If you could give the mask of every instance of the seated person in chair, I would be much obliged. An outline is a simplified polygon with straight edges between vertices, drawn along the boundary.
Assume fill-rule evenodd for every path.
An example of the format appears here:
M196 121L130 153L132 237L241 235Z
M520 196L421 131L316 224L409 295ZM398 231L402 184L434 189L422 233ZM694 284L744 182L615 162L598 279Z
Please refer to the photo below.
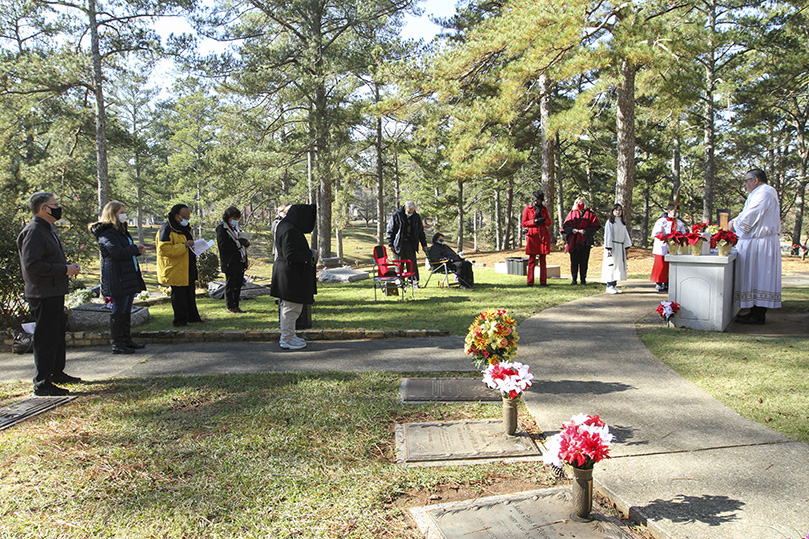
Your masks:
M472 263L464 259L444 243L444 236L440 233L436 233L432 239L432 245L429 251L429 259L431 264L435 264L447 261L448 269L454 272L457 276L460 288L469 289L473 288L474 282Z

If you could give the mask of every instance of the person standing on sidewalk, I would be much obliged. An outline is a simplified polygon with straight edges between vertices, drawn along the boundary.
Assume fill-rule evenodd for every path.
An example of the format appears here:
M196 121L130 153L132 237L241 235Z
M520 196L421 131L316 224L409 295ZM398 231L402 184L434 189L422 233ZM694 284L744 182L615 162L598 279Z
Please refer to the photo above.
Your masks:
M216 228L216 233L221 269L226 276L225 293L226 308L228 312L240 314L246 312L239 308L241 289L244 284L244 274L249 264L246 249L251 244L246 238L242 237L239 222L242 212L232 205L224 211L222 220Z
M28 204L33 217L16 238L25 288L24 293L36 323L33 348L35 368L34 387L33 392L35 396L65 396L70 391L54 384L78 383L81 379L64 373L66 362L66 347L65 343L66 321L64 306L65 295L69 292L68 278L79 274L81 269L79 265L67 263L61 243L55 232L54 223L62 218L62 209L53 194L48 192L37 192L30 197Z
M394 211L389 220L387 227L387 243L393 254L395 260L409 260L411 264L410 270L415 271L414 287L418 287L419 277L419 268L416 260L419 244L427 252L427 244L422 219L416 211L416 205L414 201L407 201L404 206Z
M521 222L522 227L526 229L526 253L529 257L527 271L527 286L533 286L535 279L535 270L538 256L540 269L540 286L547 286L547 272L546 257L550 252L550 234L549 230L550 220L549 212L544 205L544 193L540 191L533 191L531 203L524 209Z
M630 234L622 219L623 209L621 204L617 203L613 206L612 214L605 224L604 247L601 282L606 284L606 294L617 294L622 292L617 286L617 281L627 279L627 251L632 245Z
M271 295L279 299L280 347L293 350L301 349L306 346L306 341L295 334L296 323L303 310L304 305L314 304L314 295L317 293L315 263L317 253L310 248L305 236L313 231L316 221L316 205L297 204L291 206L284 217L278 224L275 231L275 244L277 248L277 257L273 265L272 278L270 289Z
M588 206L587 198L579 197L575 201L572 209L567 216L563 225L563 230L566 236L565 252L570 253L572 285L576 285L578 275L582 285L586 285L586 279L591 248L594 243L594 234L601 227L597 216Z
M112 339L112 354L131 354L137 349L143 349L145 345L133 342L131 338L131 312L135 295L146 288L137 258L145 253L145 247L134 243L127 229L127 217L123 203L116 201L111 201L103 207L100 221L90 226L90 231L96 236L102 257L101 268L101 290L105 297L112 297L112 312L110 316L110 328Z
M176 328L186 326L190 323L203 322L196 306L195 284L198 277L196 261L196 256L191 249L194 244L193 235L189 225L190 213L189 207L184 204L177 204L171 208L166 221L157 232L156 239L157 251L158 283L171 286L171 301L174 315L173 324Z
M660 239L656 236L663 234L668 235L678 231L685 234L685 225L678 217L678 211L675 204L669 203L666 208L666 212L658 219L653 228L652 235L654 239L653 249L654 261L651 273L650 280L656 283L655 290L658 292L667 292L669 279L669 262L665 262L665 257L669 252L667 242Z
M738 269L739 278L735 293L740 302L741 308L750 308L749 314L737 316L736 321L745 324L764 324L767 308L781 308L781 255L779 237L781 228L780 207L776 190L768 184L766 173L760 169L752 169L745 174L744 187L749 194L742 211L737 217L729 222L729 229L738 235L737 249L739 254Z

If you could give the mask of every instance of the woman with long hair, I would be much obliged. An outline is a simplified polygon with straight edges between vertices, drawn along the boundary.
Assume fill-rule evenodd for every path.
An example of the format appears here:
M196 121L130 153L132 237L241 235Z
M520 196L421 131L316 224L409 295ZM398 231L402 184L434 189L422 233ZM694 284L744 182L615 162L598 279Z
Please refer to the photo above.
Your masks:
M104 296L112 298L112 312L110 318L110 328L112 340L112 353L117 354L131 354L137 349L142 349L145 345L133 342L131 338L131 311L135 295L141 291L146 289L137 258L145 253L145 247L134 243L127 229L127 217L123 203L116 201L111 201L103 207L100 220L89 228L96 237L102 257L101 268L101 289Z
M594 241L594 235L600 226L598 218L594 212L588 207L587 199L583 197L578 197L563 223L563 230L566 236L565 252L570 253L572 285L576 285L579 276L582 285L587 285L586 280L590 251Z
M632 245L629 232L623 221L623 209L621 204L615 203L612 212L605 226L603 260L601 282L606 284L606 292L610 294L617 294L622 292L617 286L618 280L627 280L627 251Z
M244 273L248 266L248 261L246 249L249 245L249 241L241 236L241 231L239 224L241 213L236 207L230 206L223 213L222 220L216 228L216 233L221 269L226 276L225 293L226 310L230 313L245 313L239 307L241 289L244 283Z

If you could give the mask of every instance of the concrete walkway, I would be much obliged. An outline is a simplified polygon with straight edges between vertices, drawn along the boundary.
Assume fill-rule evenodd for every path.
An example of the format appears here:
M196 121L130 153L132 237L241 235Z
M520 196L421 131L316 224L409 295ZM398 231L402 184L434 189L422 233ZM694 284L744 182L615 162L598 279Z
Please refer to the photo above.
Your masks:
M635 321L650 317L663 296L654 293L651 284L636 280L624 288L625 294L614 296L601 294L544 311L520 325L519 360L530 365L536 377L534 387L525 396L526 405L542 430L549 436L575 413L601 414L617 438L611 458L596 466L596 488L645 525L660 539L803 538L809 530L809 446L742 418L654 358L636 336ZM153 344L133 355L111 355L106 348L75 348L68 351L68 372L90 381L121 377L139 377L285 371L362 371L421 372L437 370L472 371L471 363L463 353L463 337L438 337L434 338L361 341L316 341L300 352L282 351L276 343L229 342L225 343ZM0 353L0 380L30 380L33 375L32 356Z

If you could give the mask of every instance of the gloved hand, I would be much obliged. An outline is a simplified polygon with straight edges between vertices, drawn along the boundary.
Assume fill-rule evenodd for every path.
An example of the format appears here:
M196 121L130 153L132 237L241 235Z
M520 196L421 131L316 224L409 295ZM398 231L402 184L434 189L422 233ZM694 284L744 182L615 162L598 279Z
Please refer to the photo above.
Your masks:
M535 220L536 225L539 226L543 225L547 220L545 217L536 217Z

